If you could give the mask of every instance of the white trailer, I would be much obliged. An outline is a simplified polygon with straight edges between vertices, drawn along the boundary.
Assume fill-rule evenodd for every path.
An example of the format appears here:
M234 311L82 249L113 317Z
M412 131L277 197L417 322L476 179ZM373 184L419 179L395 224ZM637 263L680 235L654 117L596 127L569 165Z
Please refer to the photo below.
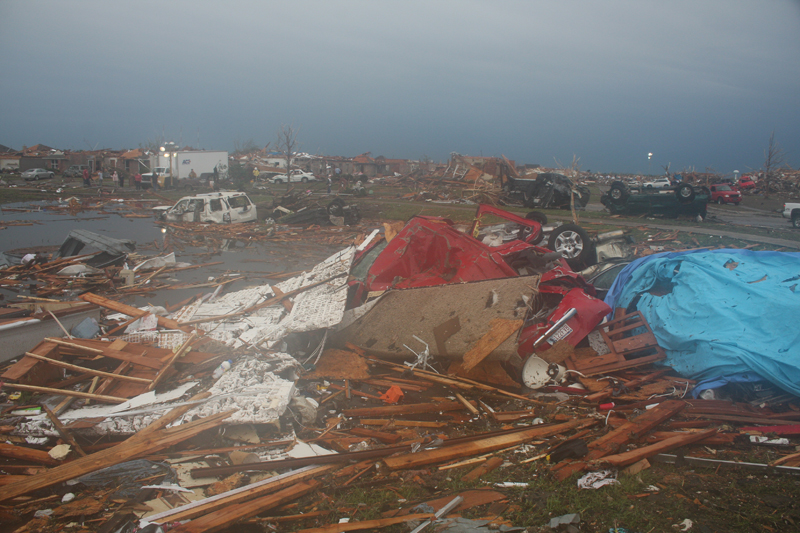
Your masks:
M193 169L198 178L203 174L212 174L216 166L220 180L227 178L228 164L228 153L225 151L178 151L172 157L172 174L175 179L187 179ZM170 165L170 157L164 153L159 153L156 167L164 167L169 169Z

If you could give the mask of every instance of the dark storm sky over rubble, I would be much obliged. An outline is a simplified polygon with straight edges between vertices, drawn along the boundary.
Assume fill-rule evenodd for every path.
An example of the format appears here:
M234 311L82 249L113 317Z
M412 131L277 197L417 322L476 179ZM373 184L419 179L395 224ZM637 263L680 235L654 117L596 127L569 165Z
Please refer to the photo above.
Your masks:
M161 136L191 146L199 147L232 150L236 142L274 143L280 124L299 126L302 152L351 156L367 151L388 157L446 159L451 150L470 155L505 155L519 163L568 164L575 153L583 170L648 172L647 152L652 152L651 173L670 161L673 171L690 167L728 172L759 167L772 130L795 168L800 160L800 4L793 0L754 1L736 0L669 1L630 0L542 2L534 1L309 1L275 2L253 1L37 1L7 0L0 2L0 89L2 143L17 149L39 143L62 148L132 148Z

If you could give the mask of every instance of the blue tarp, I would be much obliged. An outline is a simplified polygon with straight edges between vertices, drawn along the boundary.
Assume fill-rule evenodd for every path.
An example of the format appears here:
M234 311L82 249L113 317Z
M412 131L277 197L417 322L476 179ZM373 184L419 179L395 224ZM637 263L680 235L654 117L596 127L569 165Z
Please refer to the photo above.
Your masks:
M736 374L754 373L790 392L800 396L800 253L766 252L724 249L720 250L657 254L634 261L620 273L609 291L606 301L611 307L627 307L639 295L635 308L642 312L668 357L666 363L684 376L694 379L706 379Z

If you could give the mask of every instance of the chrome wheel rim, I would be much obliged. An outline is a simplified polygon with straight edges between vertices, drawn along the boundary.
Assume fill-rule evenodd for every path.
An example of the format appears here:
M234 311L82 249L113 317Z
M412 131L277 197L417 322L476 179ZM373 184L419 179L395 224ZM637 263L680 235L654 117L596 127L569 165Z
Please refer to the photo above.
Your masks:
M582 239L579 234L573 231L565 231L556 237L554 245L555 251L561 253L564 257L572 259L578 257L582 252L584 247Z

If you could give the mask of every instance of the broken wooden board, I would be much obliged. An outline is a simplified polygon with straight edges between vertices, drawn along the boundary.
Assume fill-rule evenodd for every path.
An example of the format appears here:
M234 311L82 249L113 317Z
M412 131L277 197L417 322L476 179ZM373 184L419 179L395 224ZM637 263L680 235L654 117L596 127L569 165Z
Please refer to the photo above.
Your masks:
M343 347L346 341L367 349L372 354L388 358L412 359L414 355L404 344L418 352L425 348L411 335L415 335L429 345L431 355L437 357L460 358L492 330L491 322L495 319L510 321L524 320L527 308L523 300L537 294L538 277L531 276L389 291L379 299L369 311L333 336L332 344ZM506 360L516 355L516 335L511 332L508 337L491 351L487 358L493 360ZM452 322L458 317L458 327Z
M274 493L247 502L230 505L190 521L170 530L176 533L211 533L221 530L237 521L254 516L260 513L296 499L320 487L320 483L316 481L303 481Z
M711 429L694 433L687 433L668 438L655 444L643 447L616 455L602 457L591 462L590 465L610 465L618 468L630 465L658 454L667 452L683 446L701 441L717 433L717 429Z
M523 320L517 320L499 319L495 318L490 321L489 326L490 330L473 346L463 355L462 364L463 369L468 372L481 362L512 335L518 331L523 324Z
M668 400L647 411L632 421L625 422L620 426L588 444L589 452L581 461L571 462L563 461L555 465L551 471L558 480L565 479L574 473L583 470L587 462L614 453L623 446L640 438L660 424L668 420L686 407L686 403L679 400Z
M594 424L595 420L585 419L579 419L555 425L544 426L468 442L446 446L442 448L398 455L384 459L383 463L391 470L412 469L443 462L459 458L491 452L526 442L538 437L546 437L561 434L568 431Z

